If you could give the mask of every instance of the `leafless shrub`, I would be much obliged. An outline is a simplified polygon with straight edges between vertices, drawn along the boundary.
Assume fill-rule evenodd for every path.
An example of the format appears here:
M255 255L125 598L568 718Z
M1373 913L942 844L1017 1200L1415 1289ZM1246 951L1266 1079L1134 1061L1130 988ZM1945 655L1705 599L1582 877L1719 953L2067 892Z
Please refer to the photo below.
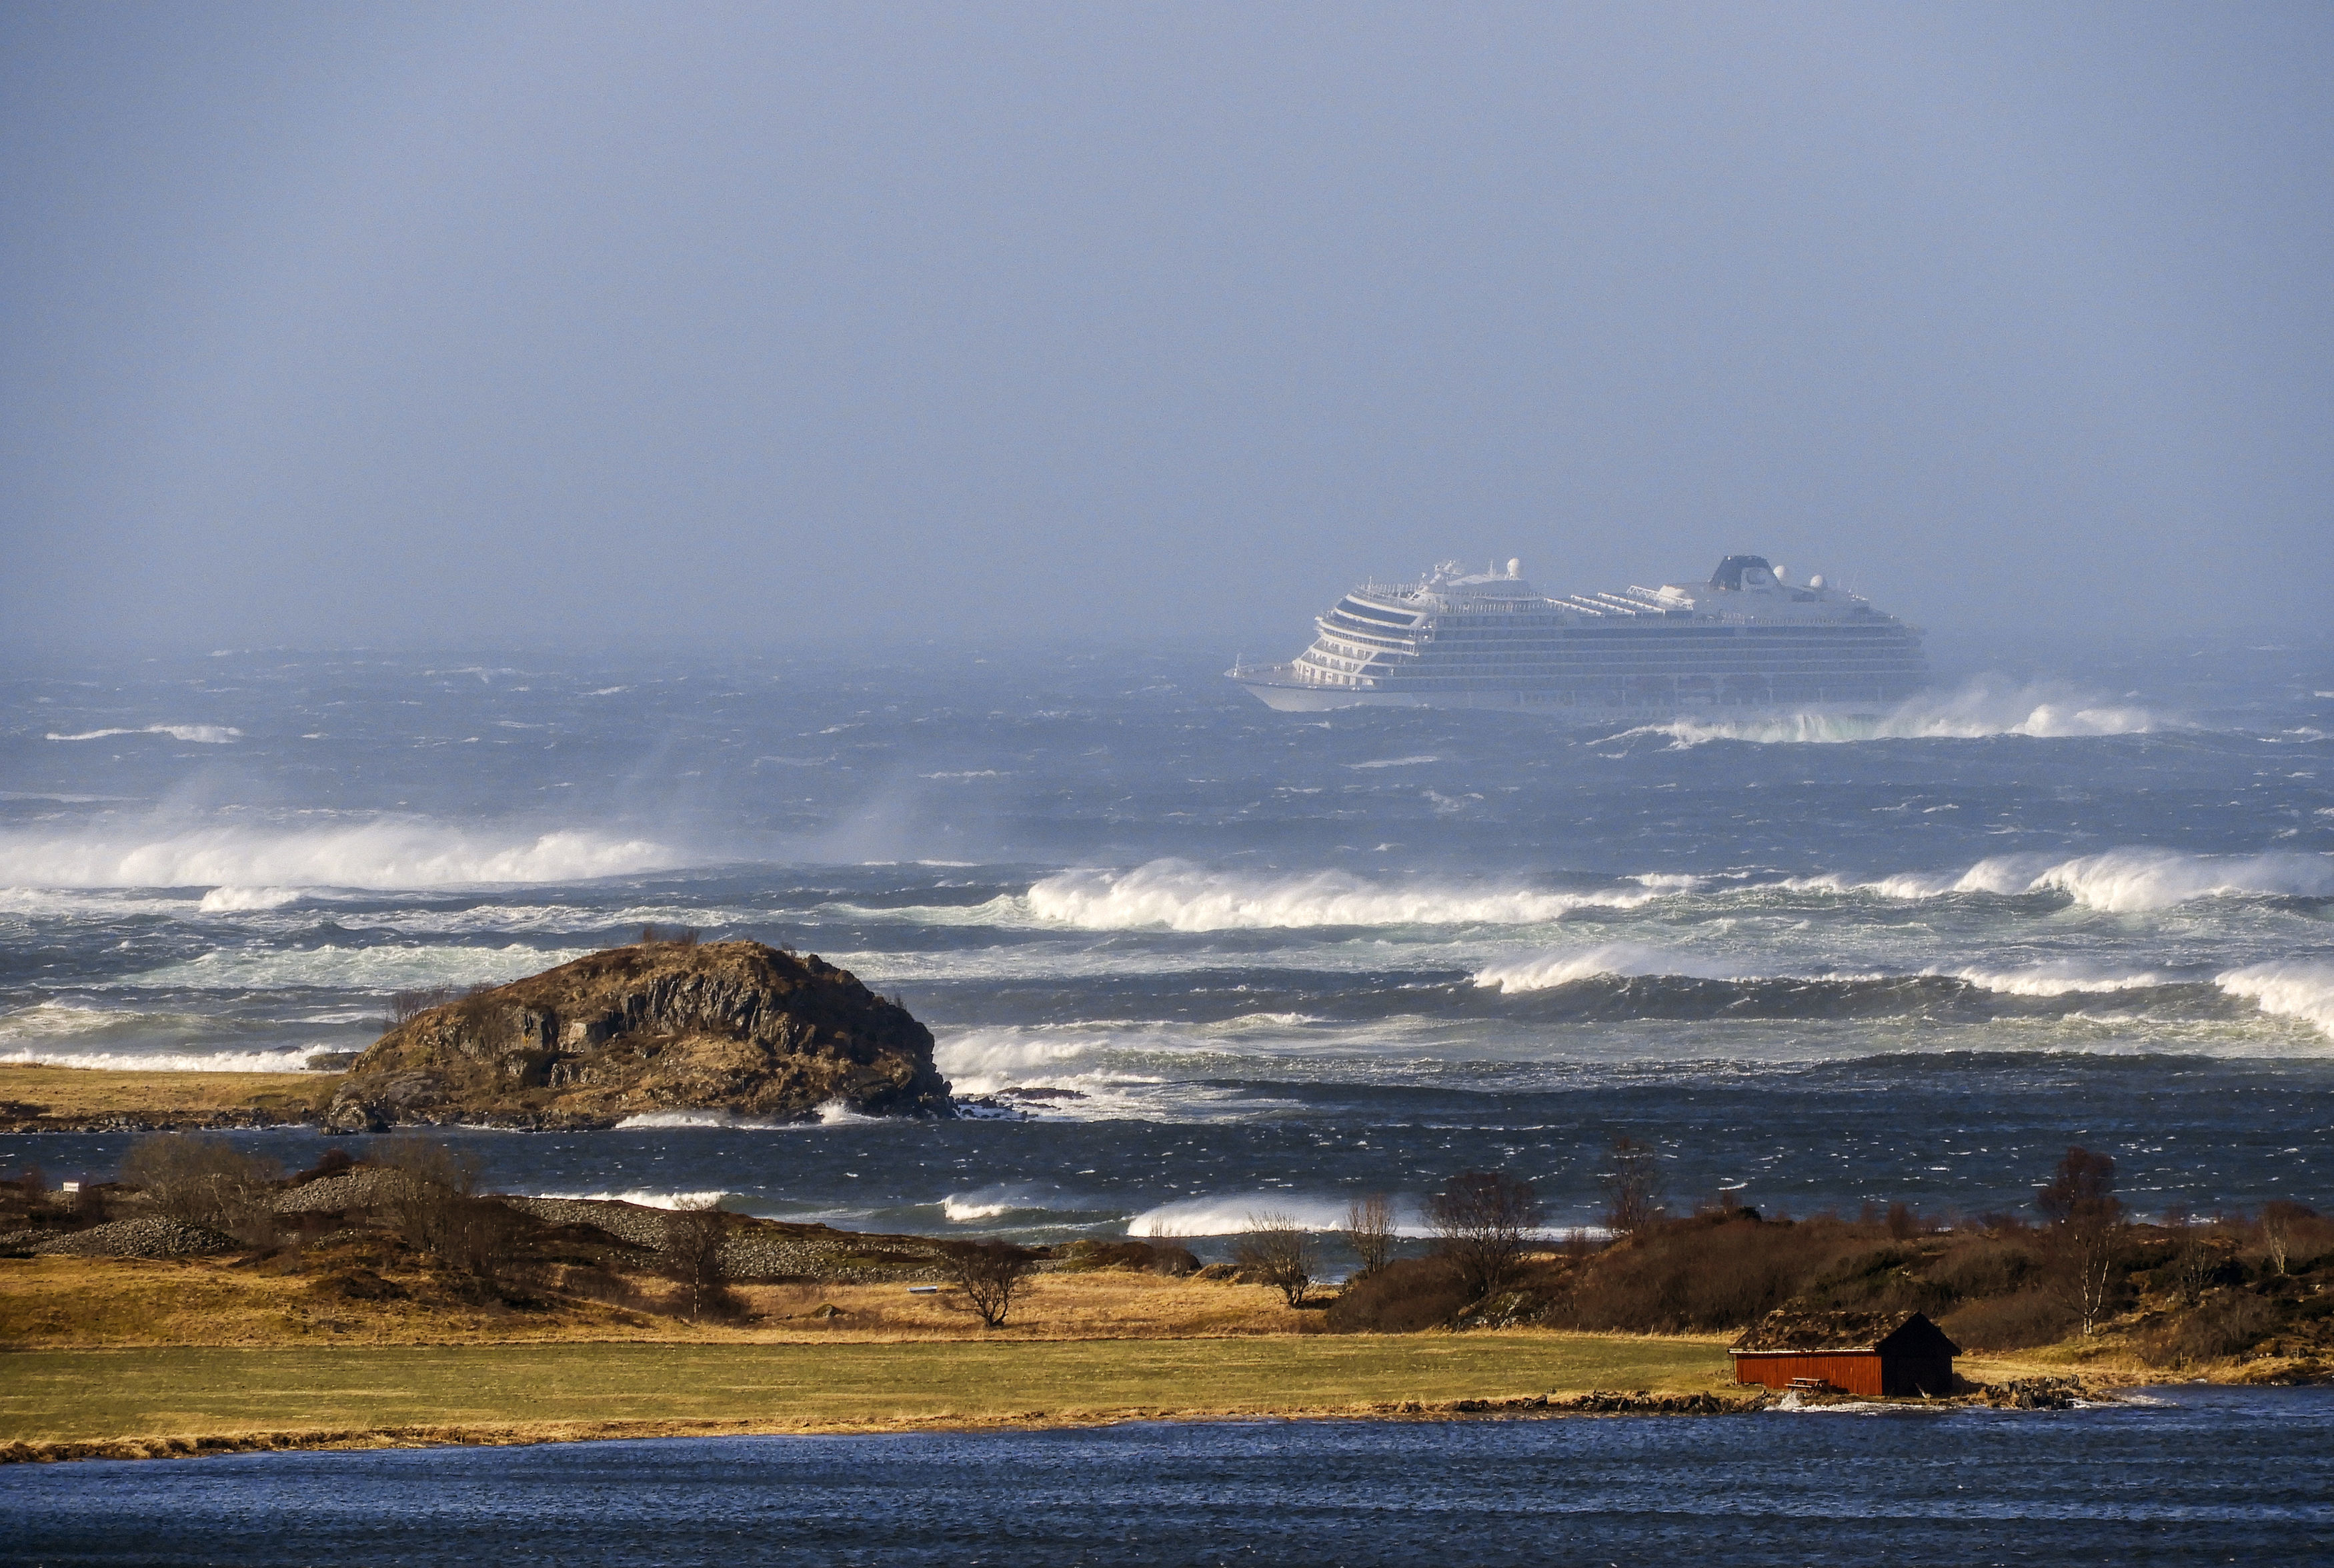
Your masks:
M1360 1265L1356 1277L1365 1279L1383 1270L1392 1261L1397 1238L1394 1206L1390 1197L1381 1192L1355 1197L1349 1203L1340 1234L1347 1247L1354 1253Z
M1036 1269L1037 1255L1026 1249L1000 1240L962 1241L947 1244L941 1251L941 1266L964 1294L968 1303L988 1328L995 1329L1006 1323L1013 1301Z
M1425 1207L1427 1221L1436 1236L1438 1251L1451 1260L1462 1284L1479 1299L1500 1293L1512 1283L1530 1242L1535 1239L1543 1219L1543 1207L1529 1184L1499 1172L1467 1171L1450 1178L1442 1191L1430 1198Z
M1249 1215L1246 1228L1232 1243L1233 1261L1252 1278L1279 1290L1290 1307L1301 1306L1319 1267L1317 1250L1312 1236L1289 1215L1276 1210Z
M449 1266L484 1277L495 1273L511 1234L510 1212L501 1204L479 1200L474 1193L479 1168L474 1157L431 1138L408 1133L381 1140L373 1147L374 1163L386 1169L376 1201L408 1243Z
M1608 1228L1616 1236L1635 1236L1661 1215L1661 1177L1658 1157L1653 1146L1624 1135L1614 1141L1610 1153L1612 1168L1603 1178L1607 1201L1606 1218Z
M149 1202L164 1215L222 1232L256 1246L272 1243L275 1230L272 1200L280 1171L273 1160L240 1150L223 1138L199 1133L157 1133L140 1139L127 1151L122 1167L123 1181L144 1190Z
M720 1257L728 1226L711 1200L686 1201L665 1217L662 1252L668 1273L680 1287L683 1313L693 1322L736 1317L743 1309L743 1301L728 1285Z
M391 993L389 1001L389 1022L391 1028L400 1027L428 1011L459 999L460 993L450 987L403 990Z
M700 933L697 928L663 928L651 923L642 927L640 943L641 947L665 946L692 948L699 942Z

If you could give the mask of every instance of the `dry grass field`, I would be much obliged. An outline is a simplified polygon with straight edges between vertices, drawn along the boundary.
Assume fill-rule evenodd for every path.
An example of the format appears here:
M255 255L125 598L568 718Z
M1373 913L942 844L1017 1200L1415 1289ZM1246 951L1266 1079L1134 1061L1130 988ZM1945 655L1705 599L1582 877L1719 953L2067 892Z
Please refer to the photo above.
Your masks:
M1612 1388L1690 1392L1724 1390L1727 1363L1717 1342L1525 1332L1450 1335L1272 1337L1207 1340L503 1345L15 1352L0 1360L0 1442L34 1442L275 1433L391 1433L409 1429L450 1429L473 1439L719 1428L738 1430L873 1429L908 1424L1034 1424L1168 1416L1355 1412L1412 1400L1423 1406Z
M128 1115L156 1124L203 1119L222 1113L257 1112L269 1121L316 1121L342 1081L338 1073L302 1073L130 1072L11 1063L0 1065L0 1111L10 1123L38 1118L64 1121Z

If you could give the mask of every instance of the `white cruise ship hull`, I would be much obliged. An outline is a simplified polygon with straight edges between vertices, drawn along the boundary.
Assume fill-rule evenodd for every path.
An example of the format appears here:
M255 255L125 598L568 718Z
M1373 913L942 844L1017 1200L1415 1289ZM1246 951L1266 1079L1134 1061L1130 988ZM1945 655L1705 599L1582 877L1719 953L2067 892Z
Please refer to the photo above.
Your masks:
M1797 586L1758 556L1730 556L1709 583L1545 598L1520 579L1519 565L1468 576L1449 563L1416 584L1357 587L1316 620L1317 640L1289 663L1235 668L1228 676L1271 709L1314 713L1358 707L1467 707L1526 713L1587 725L1658 723L1683 717L1731 723L1796 717L1854 721L1882 717L1927 683L1919 630L1817 578Z

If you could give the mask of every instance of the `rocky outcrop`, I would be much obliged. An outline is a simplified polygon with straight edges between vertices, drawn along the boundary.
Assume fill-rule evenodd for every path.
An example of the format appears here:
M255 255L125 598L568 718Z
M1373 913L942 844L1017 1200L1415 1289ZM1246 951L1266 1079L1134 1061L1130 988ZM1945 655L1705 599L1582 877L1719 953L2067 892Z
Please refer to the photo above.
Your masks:
M664 1111L717 1111L753 1119L796 1120L832 1101L865 1114L950 1114L949 1086L933 1066L931 1034L899 1005L873 995L851 974L820 960L742 940L715 943L651 942L593 954L542 974L429 1008L392 1029L358 1057L324 1118L331 1131L381 1130L395 1125L463 1122L539 1129L607 1127L629 1116Z

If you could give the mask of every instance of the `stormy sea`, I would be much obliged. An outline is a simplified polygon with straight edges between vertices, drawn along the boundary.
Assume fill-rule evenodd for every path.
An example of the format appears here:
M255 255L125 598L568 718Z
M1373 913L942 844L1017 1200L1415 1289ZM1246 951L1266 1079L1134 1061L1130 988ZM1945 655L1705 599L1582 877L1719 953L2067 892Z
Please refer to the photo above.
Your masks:
M1454 711L1267 712L1203 650L975 654L933 646L882 662L806 656L596 665L570 657L265 652L17 671L0 692L0 1063L286 1070L372 1040L395 993L509 980L660 927L787 944L847 967L931 1026L941 1070L979 1113L951 1121L873 1120L836 1106L796 1124L667 1113L589 1134L452 1130L497 1190L722 1204L772 1217L961 1236L1181 1236L1204 1255L1263 1209L1327 1226L1355 1194L1389 1191L1414 1234L1418 1201L1456 1170L1498 1168L1532 1182L1558 1227L1595 1226L1612 1140L1650 1142L1675 1206L1716 1198L1794 1217L1902 1201L1941 1221L2021 1210L2069 1144L2108 1153L2141 1215L2334 1198L2334 648L2181 647L2038 677L1959 676L1876 722L1685 722L1573 730L1509 714ZM2195 1390L2116 1410L1460 1429L1268 1423L1072 1433L590 1446L526 1455L286 1455L9 1475L0 1485L41 1561L239 1561L516 1560L733 1562L753 1518L786 1511L786 1561L1219 1561L1240 1539L1268 1558L1417 1562L1481 1502L1486 1474L1536 1477L1469 1561L1615 1560L1729 1541L1738 1562L1835 1560L1838 1516L1884 1519L1898 1561L2205 1560L2323 1540L2334 1426L2310 1390ZM114 1174L130 1135L0 1136L0 1163L92 1180ZM291 1167L324 1146L312 1130L236 1134Z

